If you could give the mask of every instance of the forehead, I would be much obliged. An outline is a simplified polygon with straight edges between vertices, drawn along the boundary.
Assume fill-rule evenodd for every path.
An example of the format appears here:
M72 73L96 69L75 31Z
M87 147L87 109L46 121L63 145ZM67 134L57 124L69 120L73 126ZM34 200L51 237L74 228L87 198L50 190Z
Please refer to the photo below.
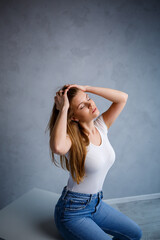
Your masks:
M86 94L88 94L82 91L79 91L73 99L72 105L75 107L79 106L77 105L79 104L84 101L85 101L86 98Z

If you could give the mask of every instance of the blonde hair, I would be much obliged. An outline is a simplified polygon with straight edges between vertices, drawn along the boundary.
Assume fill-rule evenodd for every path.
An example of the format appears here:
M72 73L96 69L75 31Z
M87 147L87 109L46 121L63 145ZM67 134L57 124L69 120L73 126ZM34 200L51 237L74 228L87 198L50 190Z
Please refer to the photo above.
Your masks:
M81 123L71 120L72 114L73 116L73 111L71 107L71 103L74 97L75 97L79 90L77 87L71 87L67 92L67 96L70 104L67 115L67 134L68 134L70 138L72 143L71 147L69 151L69 162L65 155L60 155L60 162L61 166L63 169L67 169L71 173L72 177L77 183L78 184L82 181L85 174L85 170L84 165L87 152L87 148L85 147L89 145L89 138L88 138L86 130L79 124ZM47 130L49 130L50 136L51 138L51 133L57 118L59 112L60 111L56 109L56 104L54 103L49 121L47 126ZM59 167L56 163L56 159L54 157L54 153L50 146L51 154L51 159L54 164ZM60 90L65 90L67 86L63 86Z

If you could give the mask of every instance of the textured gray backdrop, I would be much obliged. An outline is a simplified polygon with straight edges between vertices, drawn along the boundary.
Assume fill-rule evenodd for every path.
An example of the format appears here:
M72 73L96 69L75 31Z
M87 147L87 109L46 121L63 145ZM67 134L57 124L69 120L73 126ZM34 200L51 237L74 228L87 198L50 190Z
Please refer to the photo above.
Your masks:
M35 187L59 193L66 184L68 177L68 172L52 164L49 149L49 133L45 131L51 112L56 91L65 84L78 84L112 88L129 93L128 101L124 109L109 130L108 136L116 154L116 160L105 180L103 188L104 192L104 199L125 197L130 196L156 193L160 192L160 143L159 139L160 127L160 39L160 1L150 0L107 0L103 1L93 0L59 0L55 1L47 0L19 0L12 1L0 0L0 9L0 112L1 139L0 144L0 208L5 206L26 192ZM101 113L109 107L111 102L101 97L90 93Z

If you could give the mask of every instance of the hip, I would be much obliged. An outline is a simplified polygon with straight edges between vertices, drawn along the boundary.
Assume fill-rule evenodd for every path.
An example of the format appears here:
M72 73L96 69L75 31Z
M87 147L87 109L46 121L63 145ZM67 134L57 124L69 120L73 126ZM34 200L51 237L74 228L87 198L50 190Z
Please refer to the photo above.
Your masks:
M66 185L63 189L62 193L56 204L54 212L54 218L56 219L60 219L62 220L80 217L88 216L92 216L98 209L101 203L103 196L103 192L102 190L94 194L90 194L75 192L68 190L67 189Z

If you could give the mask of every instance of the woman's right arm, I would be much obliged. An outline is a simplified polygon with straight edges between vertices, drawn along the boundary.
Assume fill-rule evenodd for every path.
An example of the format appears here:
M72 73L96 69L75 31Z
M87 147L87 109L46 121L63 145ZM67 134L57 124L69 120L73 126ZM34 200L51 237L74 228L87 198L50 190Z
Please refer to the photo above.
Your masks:
M50 139L50 146L53 152L57 154L62 155L66 154L69 150L71 146L72 143L69 136L67 136L67 115L69 107L69 101L67 96L68 86L64 91L60 90L60 91L56 93L55 100L57 110L59 110L59 114L58 115L52 131Z
M60 110L58 115L53 129L51 135L50 142L50 146L54 153L61 155L62 155L66 154L69 150L72 144L70 139L68 135L67 137L67 116L68 108L66 108L65 106Z

